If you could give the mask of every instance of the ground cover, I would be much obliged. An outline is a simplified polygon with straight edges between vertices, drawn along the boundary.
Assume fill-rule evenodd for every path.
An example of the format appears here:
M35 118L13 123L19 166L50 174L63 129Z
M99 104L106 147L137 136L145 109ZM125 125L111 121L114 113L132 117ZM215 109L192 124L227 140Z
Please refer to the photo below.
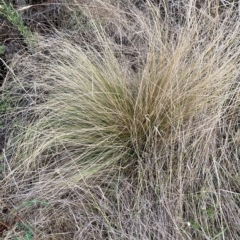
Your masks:
M1 64L1 138L0 193L0 238L5 239L234 239L239 239L240 209L240 132L239 128L240 120L240 23L239 18L240 10L237 1L76 1L1 1L0 15L2 23L0 28Z

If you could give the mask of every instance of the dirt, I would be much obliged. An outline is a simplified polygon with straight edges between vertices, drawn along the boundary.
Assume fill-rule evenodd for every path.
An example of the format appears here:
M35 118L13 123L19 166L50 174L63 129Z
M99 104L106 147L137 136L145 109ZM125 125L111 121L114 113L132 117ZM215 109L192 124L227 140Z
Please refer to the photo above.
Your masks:
M24 48L24 43L22 39L21 35L16 27L15 27L4 17L0 16L0 45L5 47L3 54L0 55L0 87L2 84L4 79L7 72L6 64L9 64L14 54Z

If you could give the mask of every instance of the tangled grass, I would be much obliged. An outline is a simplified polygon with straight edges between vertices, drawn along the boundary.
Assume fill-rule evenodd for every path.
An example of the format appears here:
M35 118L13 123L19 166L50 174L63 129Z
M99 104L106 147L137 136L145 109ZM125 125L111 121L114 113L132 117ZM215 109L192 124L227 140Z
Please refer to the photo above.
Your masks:
M11 107L8 116L11 122L8 132L8 138L3 155L1 188L2 204L8 208L10 221L3 220L7 228L4 239L15 237L22 239L239 239L240 209L239 191L240 187L240 147L239 115L240 37L239 15L233 4L220 13L213 3L197 7L195 1L185 2L178 8L170 4L157 7L148 0L142 9L126 5L122 7L111 5L111 19L117 27L114 37L109 30L110 24L93 15L92 8L85 8L87 16L91 21L87 24L92 37L76 43L76 36L58 32L58 36L39 38L39 49L35 54L16 57L16 61L12 68L15 73L5 82L3 96ZM107 14L110 3L97 1Z

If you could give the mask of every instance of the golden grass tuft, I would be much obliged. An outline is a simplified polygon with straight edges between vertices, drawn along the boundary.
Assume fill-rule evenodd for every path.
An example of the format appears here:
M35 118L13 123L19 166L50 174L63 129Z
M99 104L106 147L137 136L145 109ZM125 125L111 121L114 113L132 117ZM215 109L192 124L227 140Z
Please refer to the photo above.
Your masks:
M21 56L12 67L15 73L4 85L4 96L13 107L9 111L9 119L13 117L3 158L2 200L12 214L20 217L9 228L5 239L15 236L31 239L238 239L240 218L238 213L240 208L239 195L240 188L239 149L240 144L239 129L240 24L237 10L231 6L217 14L210 3L199 7L194 0L184 4L178 10L170 3L159 8L148 1L142 8L111 5L112 15L110 20L101 21L85 9L86 16L91 20L88 26L92 38L83 40L78 45L73 35L59 32L57 36L39 39L39 48L36 54ZM125 20L117 26L117 38L109 33L109 22L120 18ZM99 1L103 9L108 3Z

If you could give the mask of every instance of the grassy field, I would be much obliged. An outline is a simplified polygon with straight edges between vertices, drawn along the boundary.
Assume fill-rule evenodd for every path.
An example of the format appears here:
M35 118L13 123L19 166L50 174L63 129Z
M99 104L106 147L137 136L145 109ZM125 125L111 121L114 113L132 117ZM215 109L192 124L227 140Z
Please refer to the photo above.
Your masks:
M0 0L0 74L1 88L0 111L1 116L0 133L0 239L13 240L52 240L77 239L162 240L221 240L240 239L240 37L240 6L238 1L208 0L203 1L193 0L144 0L92 0L8 1Z

